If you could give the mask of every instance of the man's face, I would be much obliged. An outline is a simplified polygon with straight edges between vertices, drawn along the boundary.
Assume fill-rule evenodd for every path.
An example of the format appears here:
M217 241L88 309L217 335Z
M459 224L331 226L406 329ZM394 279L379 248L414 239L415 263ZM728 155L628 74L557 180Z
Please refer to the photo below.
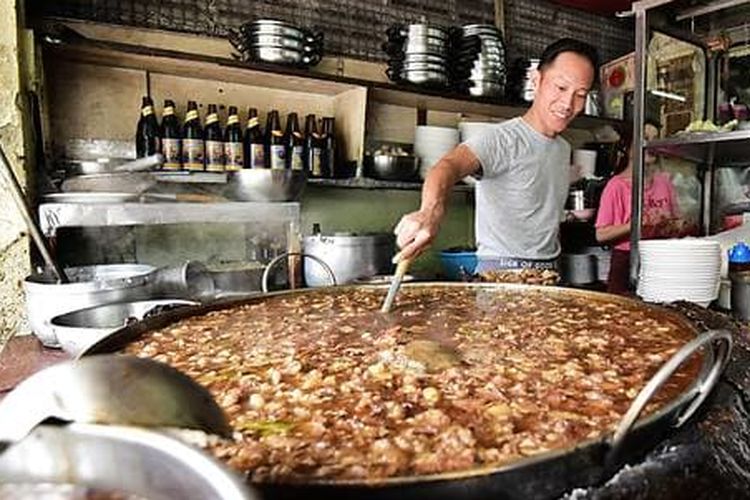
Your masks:
M532 109L535 115L540 121L546 135L555 135L564 131L575 117L584 109L586 98L594 80L594 69L589 60L582 56L572 52L564 52L559 54L551 64L536 74L534 83L536 90Z

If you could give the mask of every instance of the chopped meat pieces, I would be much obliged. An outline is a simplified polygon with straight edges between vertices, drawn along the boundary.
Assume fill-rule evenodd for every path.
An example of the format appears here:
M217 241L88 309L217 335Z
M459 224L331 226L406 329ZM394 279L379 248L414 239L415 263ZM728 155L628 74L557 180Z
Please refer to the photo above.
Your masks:
M235 431L235 440L210 440L207 445L214 454L255 481L293 482L337 479L358 480L448 472L500 465L553 449L561 449L612 431L636 394L667 359L696 333L687 322L671 313L626 300L585 294L502 288L484 285L460 287L404 287L392 314L379 313L383 292L376 289L320 290L308 293L281 295L188 318L141 337L125 350L130 353L163 360L205 385L226 412ZM651 413L685 389L695 376L702 360L697 356L677 373L646 409Z

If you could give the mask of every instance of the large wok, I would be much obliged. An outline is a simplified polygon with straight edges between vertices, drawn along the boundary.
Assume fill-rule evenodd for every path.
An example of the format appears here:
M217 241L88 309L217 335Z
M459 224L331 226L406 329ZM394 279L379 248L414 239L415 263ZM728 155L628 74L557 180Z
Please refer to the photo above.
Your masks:
M484 498L511 499L553 498L575 488L599 484L609 477L621 466L638 460L677 427L685 423L707 398L728 361L732 345L731 335L725 331L698 332L687 320L673 312L627 298L594 292L561 288L524 285L469 283L439 283L440 286L467 287L495 290L531 291L566 296L577 296L654 309L680 323L697 335L659 370L636 398L614 434L581 442L575 446L541 454L498 467L482 468L456 473L357 481L347 480L333 480L317 481L306 484L253 484L267 498L374 498L425 499ZM113 333L87 350L82 355L117 352L143 335L183 319L213 311L266 300L270 297L289 294L310 293L304 290L264 294L247 299L179 309L132 324ZM649 416L638 419L639 414L656 391L683 362L697 352L702 357L701 366L697 376L683 392ZM407 284L405 287L422 287L436 284Z

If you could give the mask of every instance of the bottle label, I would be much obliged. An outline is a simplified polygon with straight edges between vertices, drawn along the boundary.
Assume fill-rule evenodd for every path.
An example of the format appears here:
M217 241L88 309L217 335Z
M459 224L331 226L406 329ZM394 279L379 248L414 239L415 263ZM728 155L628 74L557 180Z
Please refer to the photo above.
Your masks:
M312 175L315 177L323 177L322 166L322 148L313 148L312 153L312 157L311 159L312 163L310 167Z
M247 124L247 128L252 128L259 125L259 121L258 117L251 117L253 118L249 118Z
M154 113L153 107L149 105L142 108L141 113L143 117L148 116Z
M228 142L224 144L225 158L226 163L225 170L230 171L234 171L241 170L244 165L244 154L242 142Z
M197 110L189 110L186 114L185 118L185 122L187 122L191 120L198 119L199 115Z
M185 138L182 143L183 151L183 166L186 170L195 171L203 171L204 169L205 153L203 140L199 139L191 139Z
M163 168L166 170L181 170L181 140L176 138L164 138L162 141L162 153L164 157L164 163Z
M301 171L304 167L303 166L304 150L303 146L294 146L291 152L291 170L297 170Z
M270 145L270 156L271 154L270 163L271 169L276 169L280 170L286 168L286 149L284 145Z
M210 124L218 121L218 115L215 113L210 113L206 118L206 125L208 125Z
M266 168L265 159L265 149L263 144L251 144L249 153L250 157L248 164L249 168L260 168L258 169Z
M278 130L272 130L272 135L276 137L283 137L284 133L282 131Z
M206 167L206 171L224 171L224 145L223 141L206 140L205 143Z
M230 115L227 120L227 125L236 124L234 123L239 123L239 119L237 115Z
M163 111L162 116L163 117L174 115L174 108L171 106L167 106L169 107L165 107Z

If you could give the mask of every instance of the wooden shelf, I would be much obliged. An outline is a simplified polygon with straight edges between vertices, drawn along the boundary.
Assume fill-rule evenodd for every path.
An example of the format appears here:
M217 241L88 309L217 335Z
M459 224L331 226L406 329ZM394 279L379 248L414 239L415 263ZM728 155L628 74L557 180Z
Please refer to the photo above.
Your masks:
M476 97L449 91L371 81L318 73L311 69L304 69L278 65L239 61L225 58L115 42L92 40L79 35L66 38L63 43L48 45L48 49L57 57L78 62L133 69L193 78L211 79L298 92L334 96L342 94L355 88L366 89L369 98L377 102L434 111L477 114L507 118L520 115L528 108L528 104L486 97ZM602 117L580 116L573 123L574 128L590 128L606 125L621 125L621 121Z
M355 177L346 179L307 179L308 186L330 187L356 189L366 189L371 190L380 189L403 190L419 191L422 187L422 182L385 181L363 177ZM454 188L454 192L473 192L475 188L471 185L463 184L457 184Z
M511 102L497 98L485 97L477 97L461 94L409 86L400 86L392 84L376 83L370 83L370 99L381 103L434 111L485 115L509 118L521 115L525 112L529 105L525 103ZM608 118L583 115L576 118L571 126L575 128L592 128L607 125L618 126L622 125L623 121Z

